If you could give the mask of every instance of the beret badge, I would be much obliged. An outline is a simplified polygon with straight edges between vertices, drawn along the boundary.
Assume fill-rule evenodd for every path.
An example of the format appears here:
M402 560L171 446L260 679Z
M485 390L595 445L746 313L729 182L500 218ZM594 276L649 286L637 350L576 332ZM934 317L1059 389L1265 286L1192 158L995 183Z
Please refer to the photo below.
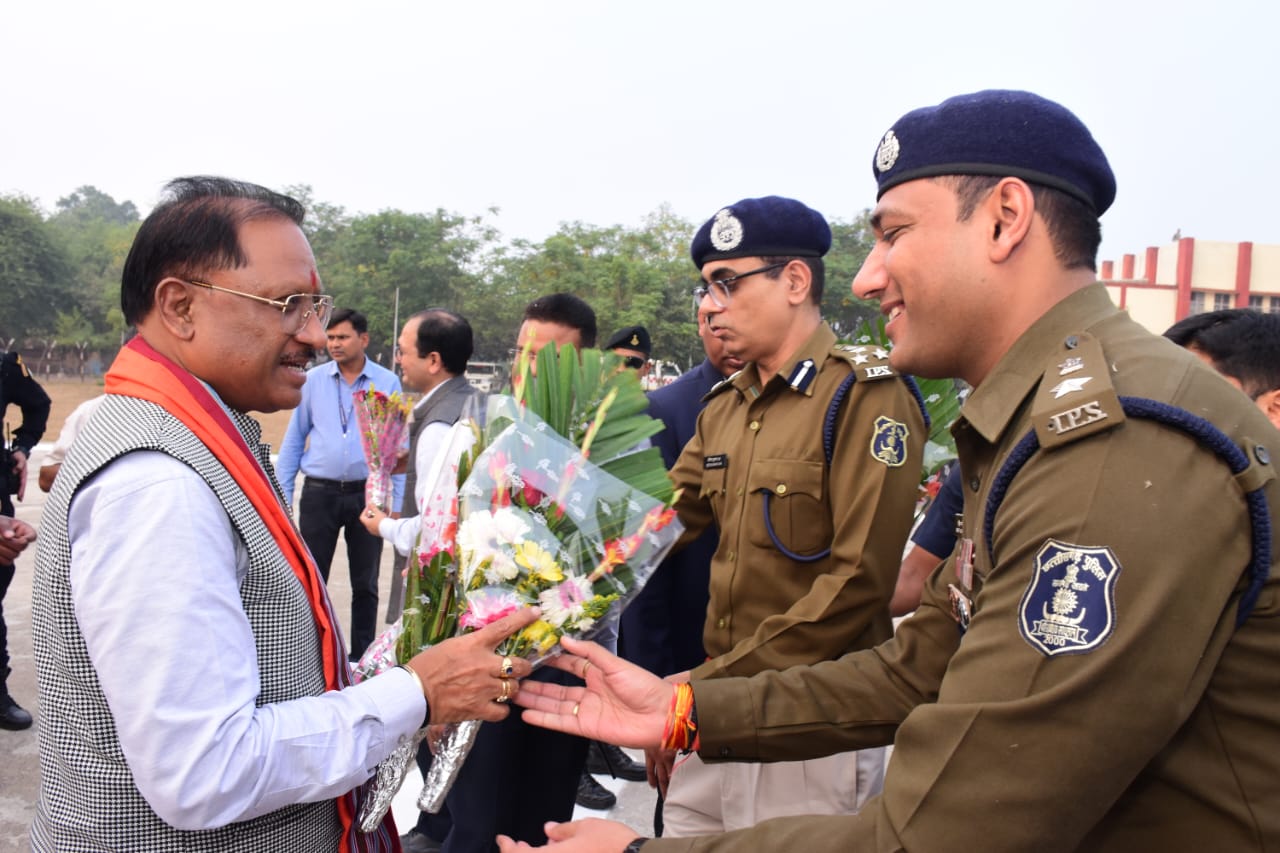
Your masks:
M741 221L734 216L729 208L725 208L716 213L709 237L714 247L719 251L731 251L739 245L743 238L743 229Z
M888 130L883 138L876 152L875 165L878 171L883 173L893 167L900 153L900 144L893 130Z

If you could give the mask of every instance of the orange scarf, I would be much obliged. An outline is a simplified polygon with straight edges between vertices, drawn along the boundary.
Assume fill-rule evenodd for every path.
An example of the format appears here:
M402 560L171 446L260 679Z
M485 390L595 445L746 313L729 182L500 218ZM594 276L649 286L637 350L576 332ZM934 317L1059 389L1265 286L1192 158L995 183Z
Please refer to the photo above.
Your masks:
M201 382L155 350L138 336L121 349L105 378L105 393L152 401L180 420L220 461L259 514L306 593L317 628L322 652L326 689L339 691L351 683L345 647L323 582L311 554L289 516L269 478L225 410ZM390 811L379 830L364 836L356 829L357 799L363 791L364 786L338 798L338 809L343 828L343 851L399 850L398 837Z

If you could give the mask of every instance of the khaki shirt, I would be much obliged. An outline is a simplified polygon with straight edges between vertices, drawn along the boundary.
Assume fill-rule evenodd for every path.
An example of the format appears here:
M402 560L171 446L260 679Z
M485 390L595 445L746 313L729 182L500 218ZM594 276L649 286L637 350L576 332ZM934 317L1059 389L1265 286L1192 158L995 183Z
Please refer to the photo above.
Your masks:
M1280 576L1272 550L1271 576L1245 625L1235 627L1252 542L1243 491L1264 484L1273 530L1280 522L1280 494L1269 457L1280 448L1280 436L1251 402L1192 355L1136 326L1097 285L1067 297L1021 337L969 400L955 429L965 479L965 533L976 541L974 617L962 637L948 604L948 583L956 583L954 555L930 578L920 610L884 645L809 669L695 683L703 756L763 760L799 758L895 741L883 792L856 816L787 818L711 839L654 842L646 850L964 851L1255 851L1280 849ZM1236 478L1215 455L1180 430L1121 412L1115 395L1164 401L1212 422L1248 455L1250 466ZM1017 442L1035 427L1046 444L1012 480L986 542L982 520L993 480ZM1063 554L1095 558L1080 576L1060 575Z
M694 434L671 473L682 493L677 508L689 539L714 520L722 534L710 567L710 597L703 641L711 660L693 670L696 677L743 675L835 658L850 650L870 647L893 633L888 608L917 496L926 431L918 405L906 385L887 366L885 353L877 347L840 348L831 329L823 322L762 390L753 364L711 391ZM858 375L840 410L830 467L823 449L822 426L835 391L853 369ZM764 492L769 492L774 533L795 554L811 555L831 546L831 555L813 562L798 562L781 553L770 540L764 519ZM802 372L794 390L788 380Z

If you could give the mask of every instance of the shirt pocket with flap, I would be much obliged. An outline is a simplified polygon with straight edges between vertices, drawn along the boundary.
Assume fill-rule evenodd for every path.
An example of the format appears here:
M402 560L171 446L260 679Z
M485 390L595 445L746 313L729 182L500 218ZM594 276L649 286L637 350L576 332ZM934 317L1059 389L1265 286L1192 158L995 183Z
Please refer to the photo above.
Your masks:
M833 533L830 509L824 499L825 464L817 461L789 459L756 460L748 475L749 507L743 523L747 525L749 542L757 546L776 549L774 538L787 550L801 557L816 554L830 547Z

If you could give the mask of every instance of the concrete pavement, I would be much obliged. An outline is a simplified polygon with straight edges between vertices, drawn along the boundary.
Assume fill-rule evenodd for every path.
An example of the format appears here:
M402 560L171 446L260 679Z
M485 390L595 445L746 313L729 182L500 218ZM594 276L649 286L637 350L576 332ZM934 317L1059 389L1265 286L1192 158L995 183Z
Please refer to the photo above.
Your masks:
M0 853L21 853L29 850L28 831L38 793L39 769L36 735L37 725L24 732L0 731L0 839ZM35 546L18 557L16 576L4 599L4 614L8 628L12 673L7 684L10 692L20 704L38 718L39 711L31 639L31 604ZM618 794L618 806L606 813L578 808L574 817L607 817L627 823L640 834L651 835L655 794L646 784L601 778L602 783ZM17 503L17 517L38 527L46 495L37 488L36 474L47 445L34 449L24 503ZM337 616L346 624L350 613L350 587L344 548L340 545L330 575L330 593ZM416 820L416 800L422 784L415 767L392 807L399 826L406 831ZM391 547L384 548L380 584L380 613L384 612L391 582Z

